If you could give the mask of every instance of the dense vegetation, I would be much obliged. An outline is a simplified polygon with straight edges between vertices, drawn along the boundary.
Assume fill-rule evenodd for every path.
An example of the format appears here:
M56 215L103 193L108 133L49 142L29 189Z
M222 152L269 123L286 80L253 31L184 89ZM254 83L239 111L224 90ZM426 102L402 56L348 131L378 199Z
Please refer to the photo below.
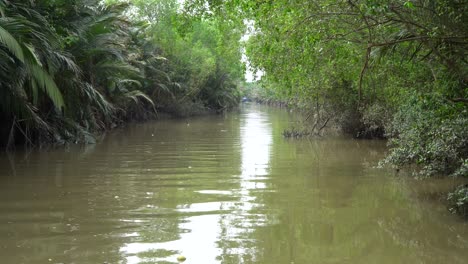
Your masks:
M209 111L221 111L236 105L238 101L237 83L244 78L238 40L243 32L230 25L229 33L222 28L228 25L216 18L201 18L182 14L176 0L159 0L135 1L131 4L119 1L79 0L50 0L16 1L0 0L0 146L12 147L16 144L36 145L43 142L92 141L94 133L111 128L125 121L151 118L161 111L181 115L186 115Z
M162 111L184 115L208 110L221 111L237 104L240 95L237 85L243 78L243 66L240 61L242 48L240 40L246 28L251 28L250 37L244 47L253 68L264 73L262 80L254 85L244 85L244 93L262 100L277 100L305 110L313 130L333 124L345 132L361 138L388 137L391 148L385 163L398 167L417 164L415 172L418 176L448 175L468 177L468 73L467 58L468 36L468 5L465 0L323 0L311 1L289 0L139 0L133 1L53 0L15 1L0 0L0 136L2 146L17 143L35 144L46 141L92 141L92 134L115 126L124 121L149 118Z
M239 16L241 13L246 23L253 25L252 35L246 46L247 54L254 69L265 72L259 87L246 89L250 94L264 100L281 101L305 109L310 120L312 130L333 124L345 132L361 138L388 137L391 148L385 163L398 167L415 164L414 173L419 177L438 175L468 176L468 73L467 58L468 36L468 3L464 0L343 0L339 1L323 0L313 1L277 0L273 1L239 0L190 0L192 9L204 12L199 6L208 7L214 14ZM457 201L467 201L466 192L458 192L466 195Z
M200 6L209 6L215 13L236 15L243 14L244 19L254 25L254 31L247 45L247 52L253 66L265 73L261 83L263 88L249 91L267 99L287 100L291 104L304 108L314 117L313 124L321 124L331 120L344 131L358 137L391 137L392 150L387 161L398 166L416 163L422 165L419 175L467 175L468 141L467 127L468 77L467 57L468 35L468 5L463 0L413 1L390 0L314 1L251 1L247 0L229 1L208 1L196 0L191 2L195 11Z

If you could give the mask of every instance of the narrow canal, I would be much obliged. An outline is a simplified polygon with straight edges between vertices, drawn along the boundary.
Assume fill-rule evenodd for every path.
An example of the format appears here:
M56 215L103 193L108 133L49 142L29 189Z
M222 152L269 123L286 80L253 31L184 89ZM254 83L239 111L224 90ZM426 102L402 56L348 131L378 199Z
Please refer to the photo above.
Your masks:
M448 213L439 197L440 190L456 183L449 180L430 180L422 182L396 175L392 171L374 168L386 151L385 142L347 139L343 137L291 140L284 139L281 132L294 121L293 115L283 110L251 105L224 116L212 116L181 120L167 120L135 125L113 131L100 140L98 144L29 152L19 151L9 155L0 153L0 263L176 263L178 254L187 257L186 263L296 263L468 263L468 224Z

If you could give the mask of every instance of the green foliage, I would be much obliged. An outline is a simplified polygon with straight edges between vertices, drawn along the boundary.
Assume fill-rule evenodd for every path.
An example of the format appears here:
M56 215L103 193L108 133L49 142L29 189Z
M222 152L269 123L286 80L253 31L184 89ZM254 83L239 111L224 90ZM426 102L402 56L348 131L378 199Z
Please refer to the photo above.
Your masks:
M156 43L161 52L160 56L165 58L161 65L154 65L148 70L164 77L164 82L156 85L162 89L157 92L161 101L161 109L172 112L182 110L176 115L184 115L190 112L185 110L194 103L198 106L218 111L236 106L238 102L237 83L243 78L242 65L240 61L239 40L241 36L239 31L234 27L226 29L223 21L214 17L207 19L181 12L177 1L164 1L154 0L152 1L133 1L138 10L134 18L148 21L149 25L146 31L151 43ZM178 107L173 104L187 104L187 106ZM200 112L198 107L194 107L194 112Z
M17 59L24 63L24 57L23 52L21 46L13 36L6 30L0 25L0 41L4 47L8 49ZM2 22L4 22L3 19Z
M391 126L388 130L392 138L391 141L392 149L386 160L386 162L400 166L411 164L416 164L420 165L419 175L424 176L429 176L438 174L442 174L458 176L468 176L466 172L466 160L468 156L468 132L466 128L468 125L468 112L465 106L461 103L448 102L439 96L434 96L415 94L411 94L395 115Z
M467 218L468 218L468 185L464 185L457 187L454 192L449 193L447 199L449 203L449 209L452 213L456 213Z
M46 121L45 115L40 115L41 110L50 115L59 114L65 107L62 93L53 77L63 69L77 69L67 54L58 47L58 36L39 12L26 3L15 3L8 1L0 1L2 8L0 19L0 89L2 93L0 100L0 121L4 124L0 130L3 142L14 142L14 131L17 131L26 138L28 143L32 144L30 136L34 131L38 134L49 132L51 127ZM5 136L9 132L8 138Z
M208 109L219 111L235 106L238 102L237 82L243 79L238 40L242 31L235 27L224 27L220 21L214 18L206 19L182 13L177 1L146 0L136 1L109 1L87 0L65 1L10 1L0 0L0 121L3 125L0 129L0 145L29 142L46 141L58 142L71 141L88 141L92 133L113 127L125 120L146 119L155 116L156 111L181 111L185 114L190 114L189 108L196 106L193 112L202 112Z
M287 0L269 1L239 0L216 1L206 0L191 0L188 6L189 12L244 20L255 27L245 47L251 66L265 73L260 84L262 89L248 91L264 100L284 101L306 110L309 114L312 128L330 119L345 132L357 137L392 137L392 153L387 161L398 165L417 163L422 166L421 175L442 174L463 174L463 163L467 159L466 140L466 112L468 73L466 54L468 46L468 6L464 1L428 0L405 1L401 0L372 1L364 0L342 1L291 1ZM434 108L427 108L432 103Z
M387 106L382 103L375 102L374 104L368 106L363 109L359 109L362 114L361 120L364 127L360 132L364 137L376 138L377 137L383 137L385 133L385 127L391 123L392 119L392 114L393 112L391 108Z
M238 85L243 79L244 65L239 61L244 48L252 66L266 75L253 87L244 87L243 93L262 99L301 107L309 113L311 124L314 128L333 123L355 137L392 137L392 151L387 161L399 166L413 163L421 164L421 175L445 174L466 175L466 140L468 67L466 59L468 6L461 1L436 0L338 1L321 1L187 0L182 7L177 0L100 1L96 0L56 1L0 1L0 115L2 144L27 142L33 144L39 140L61 141L88 138L87 134L113 127L125 120L152 118L158 110L181 115L211 111L222 111L236 106L241 95ZM253 26L250 39L241 46L240 41L247 24Z

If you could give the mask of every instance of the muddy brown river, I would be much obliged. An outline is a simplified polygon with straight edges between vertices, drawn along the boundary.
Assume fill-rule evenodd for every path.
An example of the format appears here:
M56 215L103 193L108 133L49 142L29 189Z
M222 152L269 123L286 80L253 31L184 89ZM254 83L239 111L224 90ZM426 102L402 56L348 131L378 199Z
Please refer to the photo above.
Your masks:
M238 111L226 115L201 117L179 120L166 120L132 125L112 131L94 145L30 151L19 150L10 154L0 153L0 263L11 264L68 263L177 263L177 256L185 255L187 264L246 263L282 264L337 263L468 263L468 224L448 212L440 194L457 184L451 179L434 179L422 181L396 174L392 170L374 168L386 152L385 141L355 140L344 137L290 140L283 138L282 131L296 122L293 114L283 110L247 104Z

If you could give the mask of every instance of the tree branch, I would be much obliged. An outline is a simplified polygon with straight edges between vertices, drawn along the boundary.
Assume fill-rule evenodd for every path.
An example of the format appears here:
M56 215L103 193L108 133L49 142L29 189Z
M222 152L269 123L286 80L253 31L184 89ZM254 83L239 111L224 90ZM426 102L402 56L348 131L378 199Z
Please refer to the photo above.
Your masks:
M362 87L363 77L366 70L368 66L368 64L370 57L372 46L368 46L365 57L365 61L362 69L361 70L359 80L359 92L358 90L359 97L359 101L363 100L362 99Z

